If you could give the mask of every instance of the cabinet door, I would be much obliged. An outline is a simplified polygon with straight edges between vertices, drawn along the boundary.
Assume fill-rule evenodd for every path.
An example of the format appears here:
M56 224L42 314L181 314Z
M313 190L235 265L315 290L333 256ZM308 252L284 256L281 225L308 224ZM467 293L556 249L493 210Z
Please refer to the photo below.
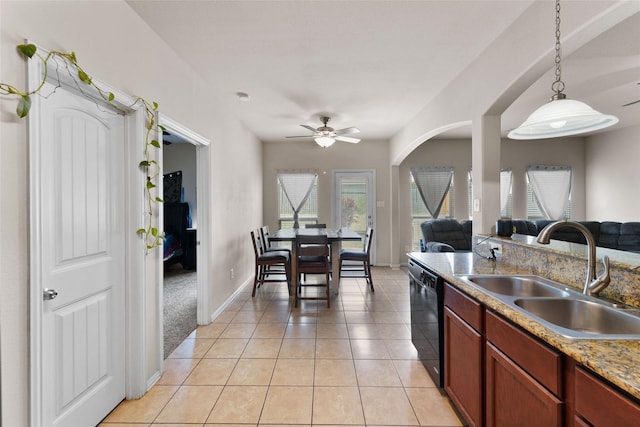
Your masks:
M486 426L538 426L543 427L560 426L562 422L562 402L489 342L486 343Z
M577 368L575 376L575 410L577 414L585 419L590 425L597 426L614 426L618 427L629 426L636 426L640 425L640 405L608 385L603 381L581 368Z
M445 357L445 389L451 399L470 426L482 426L483 412L482 414L483 394L482 379L483 375L482 358L482 350L483 346L482 337L478 332L461 319L449 307L444 307Z

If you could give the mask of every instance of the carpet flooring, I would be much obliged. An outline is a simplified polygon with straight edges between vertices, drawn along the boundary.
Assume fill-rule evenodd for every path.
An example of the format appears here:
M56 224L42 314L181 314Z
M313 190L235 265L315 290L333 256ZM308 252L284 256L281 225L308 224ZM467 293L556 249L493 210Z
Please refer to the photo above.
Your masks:
M179 268L172 268L165 272L164 279L164 357L166 358L197 326L196 313L197 299L196 272Z

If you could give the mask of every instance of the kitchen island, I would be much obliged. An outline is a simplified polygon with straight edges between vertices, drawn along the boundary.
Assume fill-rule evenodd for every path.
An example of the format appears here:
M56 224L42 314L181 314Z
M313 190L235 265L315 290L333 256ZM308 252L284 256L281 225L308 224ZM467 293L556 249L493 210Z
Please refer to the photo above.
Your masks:
M569 339L546 327L532 318L513 308L480 287L458 277L462 275L477 274L508 275L541 275L538 269L528 268L528 263L516 266L505 262L488 260L473 253L426 253L414 252L409 254L410 258L437 273L455 290L459 291L481 305L486 312L487 321L495 313L528 333L565 356L563 366L585 367L587 371L594 373L618 389L636 406L640 407L640 340ZM573 401L576 388L572 385L561 388L559 394L571 389L569 398ZM565 370L563 381L573 383L573 369L568 375ZM573 412L573 402L566 404ZM600 406L601 411L608 409Z

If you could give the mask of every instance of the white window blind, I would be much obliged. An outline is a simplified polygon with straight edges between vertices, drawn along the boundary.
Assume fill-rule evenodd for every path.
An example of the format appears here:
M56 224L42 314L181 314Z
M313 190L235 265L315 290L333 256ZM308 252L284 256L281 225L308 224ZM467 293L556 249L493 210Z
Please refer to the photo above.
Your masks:
M512 171L508 169L505 169L500 171L500 213L502 218L512 218L512 185L513 177Z
M433 218L438 218L445 199L451 187L453 178L453 167L421 167L417 168L411 168L411 173L413 177L419 193L428 211Z
M531 189L533 193L536 204L544 218L556 220L562 219L569 206L571 186L571 168L566 166L556 166L534 165L527 168L527 178Z
M278 180L285 196L293 210L293 217L294 223L293 228L299 228L298 216L301 209L307 200L310 194L317 177L317 173L314 171L312 172L304 172L282 173L278 174Z

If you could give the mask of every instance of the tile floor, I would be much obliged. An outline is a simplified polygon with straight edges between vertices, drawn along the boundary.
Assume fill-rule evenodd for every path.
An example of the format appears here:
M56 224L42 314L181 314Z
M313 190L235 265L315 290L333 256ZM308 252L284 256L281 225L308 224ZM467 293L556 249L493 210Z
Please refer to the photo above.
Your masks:
M275 426L461 426L449 400L434 384L423 367L411 342L407 270L373 268L375 293L368 292L364 279L342 279L339 296L334 295L328 310L324 301L303 301L297 309L290 302L284 285L275 283L263 285L253 299L249 289L238 295L218 318L209 325L199 327L165 360L165 373L157 384L141 399L123 402L106 417L100 427Z

